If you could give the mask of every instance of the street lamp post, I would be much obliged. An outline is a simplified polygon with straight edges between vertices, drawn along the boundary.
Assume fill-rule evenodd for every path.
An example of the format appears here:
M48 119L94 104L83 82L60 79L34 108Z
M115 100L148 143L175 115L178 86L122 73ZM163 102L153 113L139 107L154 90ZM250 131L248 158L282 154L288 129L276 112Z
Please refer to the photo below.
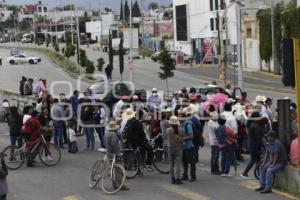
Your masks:
M133 81L133 66L132 51L132 0L130 0L130 58L129 63L130 61L131 78L132 79L130 79L132 83Z

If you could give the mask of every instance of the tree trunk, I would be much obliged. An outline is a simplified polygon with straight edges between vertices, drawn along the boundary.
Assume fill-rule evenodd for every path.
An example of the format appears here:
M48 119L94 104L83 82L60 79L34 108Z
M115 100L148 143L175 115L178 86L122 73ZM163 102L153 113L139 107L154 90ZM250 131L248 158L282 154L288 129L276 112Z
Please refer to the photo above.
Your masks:
M167 92L169 95L169 89L168 82L168 78L166 78L166 82Z

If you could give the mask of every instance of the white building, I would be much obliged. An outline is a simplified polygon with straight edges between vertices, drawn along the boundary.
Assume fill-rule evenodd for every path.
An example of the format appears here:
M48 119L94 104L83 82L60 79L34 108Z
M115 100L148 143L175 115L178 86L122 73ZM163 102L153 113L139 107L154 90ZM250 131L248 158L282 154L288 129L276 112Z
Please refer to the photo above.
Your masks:
M7 20L13 13L14 12L5 9L1 9L0 12L0 21L2 21L2 22Z
M226 10L227 26L228 33L224 30L219 32L223 35L223 39L226 40L226 36L228 36L227 40L229 44L236 45L238 40L237 27L237 20L238 13L237 6L241 6L237 3L233 3L229 0L173 0L174 36L174 50L180 50L188 54L195 56L197 63L211 63L216 62L218 52L217 52L219 44L218 33L219 25L218 14L220 18L224 16L224 10ZM225 28L225 24L224 22L223 28Z
M100 21L92 21L90 22L86 22L86 33L87 33L91 34L91 38L92 40L96 40L97 42L100 41L102 30L102 22Z
M102 36L106 38L107 36L108 38L110 28L112 24L113 26L114 22L114 16L112 12L107 12L109 13L101 14L102 28Z
M39 1L37 5L36 15L37 13L37 15L42 17L47 16L48 16L48 6L42 3L42 1Z

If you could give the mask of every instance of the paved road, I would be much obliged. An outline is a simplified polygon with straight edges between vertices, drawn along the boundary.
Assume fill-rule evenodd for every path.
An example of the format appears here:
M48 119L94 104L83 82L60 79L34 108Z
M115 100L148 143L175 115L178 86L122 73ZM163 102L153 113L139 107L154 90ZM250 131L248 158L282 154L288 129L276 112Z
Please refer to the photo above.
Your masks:
M188 182L181 186L171 185L169 176L160 174L156 172L148 173L145 172L144 176L136 177L135 179L127 181L126 184L130 187L130 191L120 191L117 195L111 196L104 195L99 188L92 190L88 188L88 179L91 168L96 159L101 158L101 153L96 151L92 152L85 152L81 150L84 148L84 137L79 137L79 144L80 152L76 154L70 154L63 150L62 161L58 166L48 168L39 163L36 168L26 168L25 165L17 171L10 171L8 178L10 192L7 199L14 200L96 200L100 199L107 200L141 200L153 200L157 199L172 200L242 200L250 200L254 199L259 200L283 200L287 198L278 194L262 195L253 191L257 184L254 180L248 181L244 181L238 176L231 178L222 178L219 176L213 176L209 174L209 148L206 146L200 153L200 158L202 165L197 167L197 182L189 183ZM8 132L6 125L0 123L0 151L9 143ZM244 164L238 168L237 174L239 175L244 167Z

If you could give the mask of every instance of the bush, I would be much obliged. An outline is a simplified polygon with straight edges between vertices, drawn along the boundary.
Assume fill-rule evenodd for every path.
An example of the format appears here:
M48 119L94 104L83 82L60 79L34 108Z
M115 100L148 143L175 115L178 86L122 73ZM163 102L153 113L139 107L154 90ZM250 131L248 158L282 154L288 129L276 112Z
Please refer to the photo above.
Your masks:
M98 71L103 71L103 67L105 63L104 59L102 57L97 60L98 64L97 65Z
M86 73L89 74L93 74L95 70L94 63L91 61L87 59L85 62L86 62Z

